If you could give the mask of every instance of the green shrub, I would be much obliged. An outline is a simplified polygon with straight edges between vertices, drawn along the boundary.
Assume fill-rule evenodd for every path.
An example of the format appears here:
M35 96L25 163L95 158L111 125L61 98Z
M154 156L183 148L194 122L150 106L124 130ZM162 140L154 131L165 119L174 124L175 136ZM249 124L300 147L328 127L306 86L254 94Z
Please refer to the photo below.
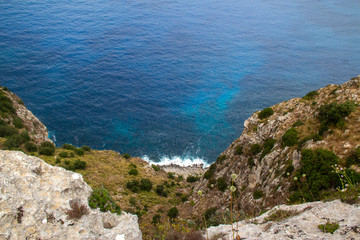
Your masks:
M175 173L172 172L168 172L168 178L171 179L175 179Z
M358 165L360 165L360 147L357 148L351 153L349 157L346 158L346 167L349 167L355 164Z
M148 179L141 179L140 184L140 189L144 191L151 191L152 187L153 187L153 183Z
M11 100L6 96L5 96L4 92L0 90L0 112L15 114L16 114L16 111Z
M18 133L18 130L15 128L11 126L0 126L0 137L6 137L14 135Z
M172 220L176 218L179 214L179 212L177 208L175 207L173 207L169 209L168 212L167 216Z
M20 145L30 140L30 137L27 131L24 131L18 134L13 135L7 138L5 142L4 143L4 147L8 149L14 149L20 147Z
M129 202L132 206L136 206L136 202L137 204L136 199L135 197L134 197L130 197Z
M122 156L126 159L130 159L131 157L131 155L127 153L124 153Z
M261 111L258 115L259 118L262 119L267 118L272 115L273 115L274 112L272 108L268 107L270 108L266 108Z
M24 144L26 150L30 152L36 152L38 149L36 144L32 142L26 142L25 145Z
M160 167L156 165L153 164L151 165L152 167L155 171L159 171L160 169Z
M84 150L80 148L77 148L76 147L75 152L78 156L83 156L84 154Z
M86 168L86 162L84 161L82 161L78 159L76 161L75 159L74 165L73 163L75 171L77 169L78 169L82 170Z
M319 135L323 135L324 132L328 130L329 126L333 125L334 126L339 125L337 126L342 126L345 124L340 122L344 121L345 116L346 117L352 112L355 110L356 106L353 102L347 101L347 102L340 104L334 102L329 104L325 104L318 108L319 115L318 116L318 120L319 118L321 124L319 132Z
M335 222L329 222L329 220L326 224L322 224L318 225L318 229L319 229L324 232L326 233L330 233L332 234L339 228L339 224Z
M308 93L303 97L303 99L308 100L312 100L313 99L318 95L320 94L316 91L312 91Z
M257 190L253 192L253 195L254 199L259 199L263 197L264 195L262 191L258 190Z
M215 164L211 164L208 170L204 173L204 177L205 179L209 179L213 177L214 174L216 169L216 165Z
M132 191L132 192L137 193L139 189L139 182L137 180L133 180L129 182L127 182L126 187Z
M267 155L267 154L271 152L272 149L276 142L276 139L266 139L264 144L263 146L263 150L261 155L261 159Z
M340 181L338 176L333 170L333 165L337 164L339 158L332 152L327 150L321 149L312 150L308 149L302 150L301 164L301 168L297 171L295 175L297 179L301 179L303 174L307 175L306 176L306 182L300 184L299 182L294 182L291 188L295 193L301 191L303 196L306 201L310 201L319 200L320 192L328 189L335 188L340 185ZM301 200L295 197L299 197L299 194L295 194L294 196L290 196L290 200L294 202Z
M13 124L16 128L20 129L24 127L23 120L22 122L21 118L18 117L13 119Z
M290 164L286 167L283 177L288 177L287 173L289 173L289 177L294 170L294 166L291 164Z
M190 176L187 177L186 181L190 183L196 182L200 180L200 178L199 177L190 175Z
M114 202L106 189L97 189L93 191L89 199L89 206L92 208L100 208L100 211L104 212L109 211L113 213L115 213L119 215L121 214L121 210L119 206Z
M304 123L300 120L297 121L291 126L295 128L296 127L304 125Z
M254 155L255 155L261 152L261 146L258 144L253 144L252 146L251 144L251 148L250 151L251 149L251 154Z
M248 164L250 167L251 168L255 166L254 160L251 156L249 159L248 157Z
M217 180L217 186L219 190L223 192L227 189L228 185L226 182L226 179L223 177L219 177Z
M296 144L297 144L299 139L297 130L294 128L290 128L290 129L286 131L282 137L282 142L283 146L292 146Z
M221 155L217 158L216 163L216 164L220 164L228 157L225 155Z
M168 195L163 185L157 185L156 188L156 193L160 196L167 197Z
M80 148L84 151L90 152L91 150L91 148L89 146L85 145L84 145Z
M161 219L161 215L159 214L155 214L152 219L152 222L150 222L154 225L158 224L159 222L160 224Z
M59 157L64 158L68 158L68 156L69 156L67 152L60 152L59 155Z
M243 153L243 147L241 145L237 145L239 146L236 146L236 150L235 151L236 155L242 155Z
M134 169L130 169L128 173L130 175L132 175L137 176L138 174L138 170L133 168Z
M63 144L62 147L64 149L76 151L76 147L70 144Z
M46 141L42 143L41 144L39 148L39 154L49 156L53 156L55 152L55 145L52 143L48 141Z

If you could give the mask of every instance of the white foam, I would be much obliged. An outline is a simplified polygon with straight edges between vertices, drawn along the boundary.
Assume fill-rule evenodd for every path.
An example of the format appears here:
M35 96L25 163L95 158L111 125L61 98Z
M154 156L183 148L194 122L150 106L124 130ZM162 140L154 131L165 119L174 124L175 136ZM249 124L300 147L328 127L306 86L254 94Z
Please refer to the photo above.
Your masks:
M171 165L179 165L177 166L187 167L193 165L198 165L202 164L204 168L205 167L209 166L209 165L204 159L196 157L186 156L182 158L183 157L175 156L170 157L166 156L163 156L161 157L159 162L152 160L146 155L145 155L141 158L143 159L151 164L160 165L158 166Z

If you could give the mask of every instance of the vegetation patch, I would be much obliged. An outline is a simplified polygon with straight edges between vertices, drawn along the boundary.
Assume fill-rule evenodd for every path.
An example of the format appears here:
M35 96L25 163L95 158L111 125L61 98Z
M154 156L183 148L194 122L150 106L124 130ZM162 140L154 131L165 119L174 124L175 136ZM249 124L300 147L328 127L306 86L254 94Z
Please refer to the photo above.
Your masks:
M261 111L258 115L259 118L262 119L268 118L269 116L273 115L274 112L272 108L268 107L270 108L266 108Z
M326 224L322 224L318 225L318 230L319 228L322 232L329 233L333 234L339 227L339 224L336 222L329 222L329 220Z
M318 116L320 123L319 135L323 135L329 128L331 126L335 126L340 127L345 125L344 118L348 116L349 114L355 110L356 106L356 104L352 102L348 101L347 102L340 104L339 104L335 102L329 104L325 104L321 106L318 110L319 113Z
M265 222L272 221L283 221L285 219L299 214L300 213L294 210L284 210L280 209L276 211L269 216L265 218Z
M261 152L261 146L258 144L255 144L251 145L251 146L250 150L252 155L255 155Z
M42 143L41 144L39 148L39 154L47 156L53 156L55 152L55 146L52 142L46 141Z
M227 189L228 185L225 178L223 177L219 177L217 180L217 186L219 190L223 192Z
M89 206L92 208L100 208L100 211L105 212L109 211L113 213L121 214L121 210L119 206L113 201L107 190L102 188L103 189L97 189L93 191L89 199Z
M236 155L242 155L243 153L243 147L240 145L236 146L236 147L235 151Z
M214 164L211 164L208 170L204 173L204 177L205 179L209 179L212 178L215 172L216 168L216 164L212 163Z
M263 197L264 195L262 191L258 190L257 190L253 192L253 195L254 199L259 199Z
M266 139L263 146L263 150L260 158L261 159L267 155L269 153L270 153L276 142L276 139L274 139L268 138L270 139Z
M285 146L292 146L296 144L297 144L299 139L297 130L294 128L290 128L290 129L286 131L282 137L282 145Z
M305 100L312 100L318 95L320 94L316 91L312 91L308 93L302 98Z
M191 175L189 175L186 179L187 182L191 183L196 182L200 180L200 177L195 176Z

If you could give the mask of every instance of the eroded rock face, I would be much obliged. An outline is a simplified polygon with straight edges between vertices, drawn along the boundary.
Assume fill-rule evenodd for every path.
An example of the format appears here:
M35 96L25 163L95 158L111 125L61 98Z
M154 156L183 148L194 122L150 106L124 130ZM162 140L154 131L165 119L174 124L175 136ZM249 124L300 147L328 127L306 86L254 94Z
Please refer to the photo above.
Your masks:
M274 114L264 119L258 117L259 112L253 113L244 123L244 129L240 137L233 142L221 155L225 157L222 161L216 160L216 167L212 179L202 179L194 188L193 195L188 199L195 202L195 213L199 214L207 208L214 207L223 212L230 204L230 189L221 192L216 186L216 180L220 178L226 179L227 183L231 183L230 174L235 173L238 177L233 181L239 191L237 202L241 211L247 214L255 215L276 205L288 202L289 189L294 172L287 172L288 166L293 166L295 170L301 166L301 150L296 146L287 147L282 145L282 137L286 131L293 127L298 122L302 122L315 129L320 124L317 118L319 106L333 102L342 103L352 100L358 107L360 103L360 75L341 85L330 85L318 90L315 98L310 100L295 98L272 106ZM345 158L347 154L359 144L359 140L350 135L359 136L360 122L353 120L347 124L348 130L337 130L332 134L326 134L322 141L309 140L303 143L303 148L315 149L319 148L330 149L341 158ZM253 153L251 147L257 143L262 148L267 138L276 141L270 152L264 155L260 152ZM310 132L306 127L298 132L303 134L302 138L316 132ZM197 193L199 189L205 194L201 202ZM256 199L253 194L259 190L263 195ZM242 153L238 154L237 147L242 147ZM357 111L352 115L357 117L359 113L359 106ZM345 138L340 141L339 136ZM210 187L213 182L214 187Z
M243 239L251 240L270 239L284 240L291 239L339 239L360 239L360 205L351 205L343 203L339 200L330 202L316 202L290 206L286 205L280 205L265 213L259 217L239 222L232 225L223 225L208 228L208 233L210 238L216 236L218 237L213 239L232 239L233 234L232 229L239 230L234 233L235 237L238 235ZM332 234L322 232L317 226L329 222L339 223L339 228ZM283 215L279 214L275 221L270 221L266 219L275 214L281 209ZM286 214L291 212L294 216L286 218Z
M92 190L83 180L82 175L57 167L52 167L37 157L28 156L21 152L9 151L0 151L0 186L1 190L0 199L0 239L62 239L66 240L71 239L113 239L138 240L143 238L139 229L137 216L126 213L119 215L112 214L108 212L104 213L97 209L96 210L88 208L88 199L91 194Z

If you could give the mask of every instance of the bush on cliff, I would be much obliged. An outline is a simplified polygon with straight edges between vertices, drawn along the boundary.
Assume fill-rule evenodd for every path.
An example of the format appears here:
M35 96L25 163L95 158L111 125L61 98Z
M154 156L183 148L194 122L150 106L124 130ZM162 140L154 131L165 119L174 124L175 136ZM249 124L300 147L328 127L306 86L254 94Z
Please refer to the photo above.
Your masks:
M259 118L262 119L266 118L272 115L273 115L274 112L272 108L266 108L262 110L258 115Z
M325 104L321 106L318 110L319 113L318 118L319 119L321 124L319 132L319 135L323 135L325 131L327 131L329 127L333 125L339 127L343 126L345 124L344 119L346 117L352 112L355 110L356 106L353 102L347 101L347 102L340 104L334 102L329 104Z
M55 145L52 143L48 141L46 141L42 143L39 148L39 154L49 156L53 156L55 152Z
M290 128L290 129L286 131L282 137L282 145L285 146L292 146L296 144L297 144L299 139L297 130L294 128Z
M23 121L18 117L13 119L13 124L16 128L20 129L24 127Z
M89 199L89 206L92 208L100 208L100 211L104 212L109 211L113 213L121 214L121 210L120 208L113 200L106 189L100 188L102 189L97 189L93 191Z
M14 135L18 133L18 130L15 128L11 126L0 126L0 137L6 137Z
M25 145L25 149L30 152L36 152L38 149L36 144L32 142L26 142Z
M14 149L20 147L20 145L25 143L26 142L30 140L30 137L27 131L24 131L18 134L13 135L7 138L7 139L4 143L5 148L10 149Z
M319 200L320 192L331 188L335 188L340 185L340 181L338 176L333 170L333 166L338 163L338 158L333 152L323 149L310 150L309 148L302 150L301 164L301 168L296 172L295 176L296 181L294 181L291 189L295 192L290 196L290 200L293 202L299 201L301 198L305 198L306 201L310 201Z

